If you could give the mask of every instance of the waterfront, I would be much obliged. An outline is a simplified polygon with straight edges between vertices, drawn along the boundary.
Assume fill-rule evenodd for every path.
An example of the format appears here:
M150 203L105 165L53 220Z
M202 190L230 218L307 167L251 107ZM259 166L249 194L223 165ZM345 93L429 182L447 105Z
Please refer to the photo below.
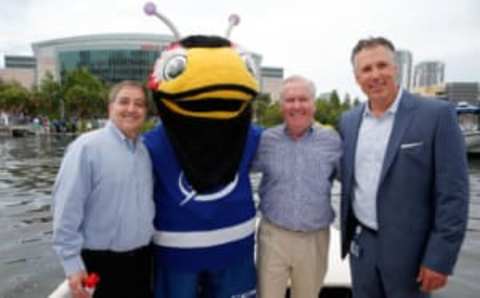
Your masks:
M46 135L20 138L0 137L0 298L30 298L45 297L61 281L63 273L51 248L51 188L66 145L71 141L71 137ZM435 298L476 298L480 290L478 279L480 271L480 158L470 160L471 201L468 232L455 273L450 279L448 287L434 295ZM338 188L336 188L334 198L338 201Z

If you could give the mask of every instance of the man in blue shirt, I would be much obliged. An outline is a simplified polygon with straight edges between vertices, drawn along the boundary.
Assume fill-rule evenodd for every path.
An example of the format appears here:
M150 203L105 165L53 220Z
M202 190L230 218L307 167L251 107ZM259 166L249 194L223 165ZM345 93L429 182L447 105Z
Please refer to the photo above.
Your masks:
M74 298L91 297L82 287L82 281L90 271L100 275L100 282L94 294L94 298L109 297L151 297L151 259L149 245L153 232L154 207L152 194L153 190L152 168L147 149L139 138L139 134L147 113L147 102L144 89L139 83L125 80L112 88L109 99L109 121L104 128L84 134L77 139L68 147L56 180L53 192L54 206L53 233L53 246L61 261Z
M284 124L266 130L262 135L258 150L252 167L254 171L259 171L263 173L259 192L262 217L258 237L258 280L259 296L263 298L284 297L289 278L293 297L317 297L321 288L326 271L329 240L329 227L335 216L330 203L330 191L341 153L341 143L338 134L333 130L314 123L315 101L315 88L313 82L300 76L292 76L283 82L281 94L281 107Z

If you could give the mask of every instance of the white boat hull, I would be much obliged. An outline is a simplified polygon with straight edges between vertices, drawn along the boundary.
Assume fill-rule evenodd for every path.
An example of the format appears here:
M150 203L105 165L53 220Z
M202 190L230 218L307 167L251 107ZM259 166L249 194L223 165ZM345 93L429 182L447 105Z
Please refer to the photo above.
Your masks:
M473 131L464 131L463 133L465 140L466 148L468 153L480 153L480 131L476 130L471 130Z

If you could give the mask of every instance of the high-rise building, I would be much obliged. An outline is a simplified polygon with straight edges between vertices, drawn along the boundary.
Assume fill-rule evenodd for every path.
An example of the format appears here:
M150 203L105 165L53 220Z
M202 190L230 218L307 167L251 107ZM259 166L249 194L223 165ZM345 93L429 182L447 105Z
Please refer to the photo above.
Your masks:
M444 83L444 79L445 65L443 62L437 61L424 61L419 63L415 66L413 88L426 87L437 85Z
M411 90L412 62L412 55L410 51L406 50L395 50L395 61L397 65L397 84L401 87L407 90Z
M7 81L5 82L15 81L19 83L26 88L31 88L34 84L34 75L36 66L36 62L34 57L28 56L6 55L5 57L4 55L5 67L0 69L0 80Z
M269 94L271 99L271 103L279 102L280 97L280 93L283 80L284 74L283 68L275 67L261 67L261 78L260 80L262 93Z
M34 57L28 56L9 55L5 55L5 67L8 68L16 68L31 69L35 69L36 65L36 61Z

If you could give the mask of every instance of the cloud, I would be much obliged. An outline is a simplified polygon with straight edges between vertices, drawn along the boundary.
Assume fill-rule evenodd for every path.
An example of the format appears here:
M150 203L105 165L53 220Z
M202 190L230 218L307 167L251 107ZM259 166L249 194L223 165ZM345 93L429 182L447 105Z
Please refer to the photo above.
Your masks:
M382 35L388 37L400 48L408 49L413 53L414 61L440 59L446 63L446 79L478 81L480 70L479 60L480 46L480 1L474 0L427 0L419 1L411 0L395 1L373 0L354 1L346 0L325 1L247 0L239 1L207 0L201 1L177 0L173 1L156 1L157 7L173 21L183 35L196 34L224 34L229 13L238 13L242 23L233 31L232 40L262 55L264 64L270 66L284 67L286 74L298 73L312 78L321 92L337 89L341 95L347 92L354 96L362 95L354 80L349 62L350 51L358 39L373 35ZM170 33L166 26L154 18L144 16L142 8L145 1L127 0L106 1L96 0L68 1L60 0L3 0L0 16L0 53L13 54L31 54L30 46L32 42L79 35L117 32Z

